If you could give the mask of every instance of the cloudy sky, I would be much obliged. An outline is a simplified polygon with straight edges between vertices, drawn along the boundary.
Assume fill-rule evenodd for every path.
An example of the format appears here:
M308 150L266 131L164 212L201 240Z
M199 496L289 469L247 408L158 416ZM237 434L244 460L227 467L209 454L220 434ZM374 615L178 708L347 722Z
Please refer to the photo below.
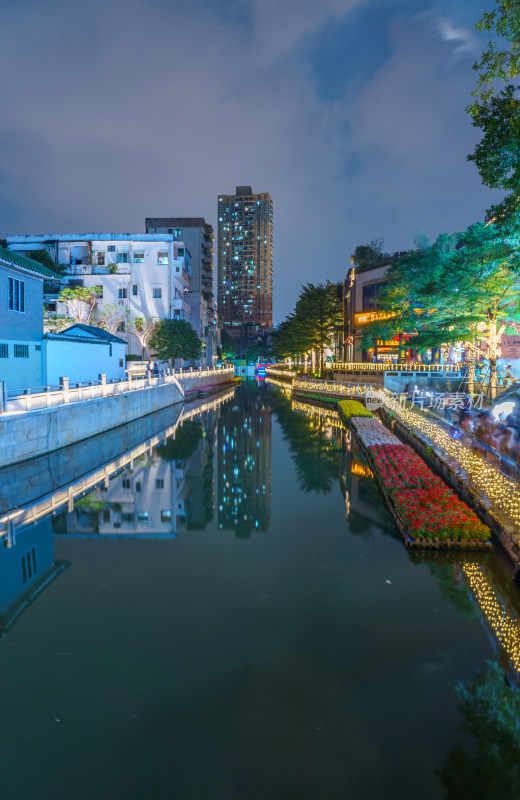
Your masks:
M494 8L491 0L215 0L16 0L0 0L3 27L0 54L0 233L142 232L145 216L168 215L203 216L216 228L217 195L233 192L237 184L250 184L255 192L271 192L275 213L275 322L290 313L302 282L343 278L350 255L358 244L383 237L385 251L408 249L420 229L433 238L441 232L459 230L482 217L495 196L481 185L476 168L465 160L479 136L464 112L476 79L471 67L487 40L473 30L482 10Z

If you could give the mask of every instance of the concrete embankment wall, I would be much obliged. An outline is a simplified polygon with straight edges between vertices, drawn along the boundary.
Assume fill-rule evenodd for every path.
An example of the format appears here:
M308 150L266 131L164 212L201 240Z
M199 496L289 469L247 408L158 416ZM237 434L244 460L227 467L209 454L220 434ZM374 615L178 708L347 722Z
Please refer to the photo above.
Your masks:
M58 450L51 451L32 459L23 460L5 467L0 467L0 515L17 505L22 506L32 502L37 498L55 491L76 481L83 475L116 458L161 431L176 423L183 407L179 402L161 410Z
M176 382L108 397L92 399L19 414L1 415L0 420L0 465L4 466L45 454L119 426L177 403L183 403L183 396Z
M183 391L187 393L209 386L224 385L230 382L233 376L228 370L222 374L214 373L200 377L182 377L179 381L145 388L106 397L100 397L19 413L0 415L0 467L6 466L47 454L110 430L184 401Z

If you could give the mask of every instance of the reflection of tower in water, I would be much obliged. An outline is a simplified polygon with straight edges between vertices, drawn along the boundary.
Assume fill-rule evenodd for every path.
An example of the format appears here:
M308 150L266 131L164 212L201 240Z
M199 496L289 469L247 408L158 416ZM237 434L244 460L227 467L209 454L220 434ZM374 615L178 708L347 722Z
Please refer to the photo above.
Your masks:
M218 426L218 521L220 529L234 529L238 536L248 537L252 531L267 532L270 525L271 497L271 408L264 403L263 394L252 385L246 385L235 401L222 411Z

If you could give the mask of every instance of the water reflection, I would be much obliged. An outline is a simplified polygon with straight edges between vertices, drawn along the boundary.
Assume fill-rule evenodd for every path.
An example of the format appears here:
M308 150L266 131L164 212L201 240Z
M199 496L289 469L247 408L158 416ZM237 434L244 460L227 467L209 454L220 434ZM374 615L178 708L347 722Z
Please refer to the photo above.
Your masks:
M75 479L38 498L37 479L42 460L2 470L4 514L0 517L0 568L1 572L0 625L4 631L16 616L16 608L29 602L64 566L53 559L52 533L65 537L172 539L189 530L204 530L212 522L242 538L270 530L271 520L271 444L274 413L288 447L300 490L306 493L326 495L338 487L344 506L345 532L377 545L377 536L399 537L392 520L383 505L375 482L353 435L344 429L335 410L295 402L282 390L250 382L213 400L185 408L180 420L170 409L170 425L153 433L150 419L143 420L143 431L149 436L136 442L136 427L118 431L121 439L133 446L113 459L94 463L95 443L83 443L76 452L85 457L83 468L62 451L64 463L60 474L73 474ZM425 555L403 549L403 558L418 564L425 563L439 587L441 596L459 615L479 617L512 683L520 677L520 631L517 587L503 577L496 556L474 555L465 558L443 553ZM112 434L97 441L100 455L105 455L108 447L121 448ZM44 487L57 484L50 468L44 474ZM24 501L37 494L33 502L12 503L13 491ZM155 421L168 421L163 415Z
M445 790L445 800L460 800L468 797L474 800L486 800L497 797L514 799L520 797L520 697L504 682L504 674L498 663L488 663L485 669L480 671L472 681L458 684L455 691L459 702L458 708L463 721L460 728L473 736L477 746L476 753L472 747L470 752L460 743L449 753L445 765L438 773Z
M69 566L69 562L54 560L54 545L50 517L40 523L21 532L11 542L9 547L0 547L0 636L4 636L21 614L58 575Z
M232 530L240 537L249 537L252 531L265 532L269 530L271 514L271 409L268 399L271 395L270 390L263 384L248 382L241 387L240 399L223 409L218 424L218 519L219 529Z
M195 528L204 528L213 518L214 504L213 455L218 407L215 403L211 408L196 408L196 420L185 414L173 431L168 431L163 443L149 446L145 452L134 458L128 466L92 491L75 501L73 508L53 517L53 531L58 534L89 536L175 538L178 533Z
M299 485L302 491L327 494L337 485L339 465L339 455L341 448L341 429L337 412L321 409L317 412L308 409L318 408L295 403L282 392L273 393L272 406L281 427L294 463Z

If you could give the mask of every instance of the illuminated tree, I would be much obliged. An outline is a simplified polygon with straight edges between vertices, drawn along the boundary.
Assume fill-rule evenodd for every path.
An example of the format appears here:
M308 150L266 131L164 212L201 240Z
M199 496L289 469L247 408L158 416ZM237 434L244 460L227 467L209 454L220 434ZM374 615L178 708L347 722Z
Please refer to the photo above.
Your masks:
M323 371L323 353L324 349L333 345L334 339L342 324L341 307L341 290L339 285L328 281L324 284L307 284L303 286L293 314L283 322L273 336L274 351L278 357L301 356L310 352L315 352L320 376Z
M155 320L147 317L134 317L128 321L127 328L130 334L134 334L140 343L142 350L141 356L144 360L145 350L151 338L155 324Z
M114 335L118 329L120 325L125 319L127 312L120 310L120 306L114 305L104 305L101 310L97 312L94 318L95 323L109 333Z
M403 262L393 265L387 273L388 282L378 296L378 309L387 312L388 319L368 324L365 339L390 338L401 332L414 333L414 347L432 347L461 342L467 343L473 353L487 356L490 364L489 393L491 398L495 397L497 389L497 359L500 355L500 340L508 324L520 321L520 257L515 238L502 235L494 225L478 223L459 235L456 247L454 238L443 234L433 246L422 252L416 252ZM480 349L478 342L484 342L488 350Z
M91 320L96 303L98 294L101 290L101 286L84 287L81 286L73 288L67 287L62 290L59 295L58 300L66 305L69 316L78 323L85 324L89 324Z

